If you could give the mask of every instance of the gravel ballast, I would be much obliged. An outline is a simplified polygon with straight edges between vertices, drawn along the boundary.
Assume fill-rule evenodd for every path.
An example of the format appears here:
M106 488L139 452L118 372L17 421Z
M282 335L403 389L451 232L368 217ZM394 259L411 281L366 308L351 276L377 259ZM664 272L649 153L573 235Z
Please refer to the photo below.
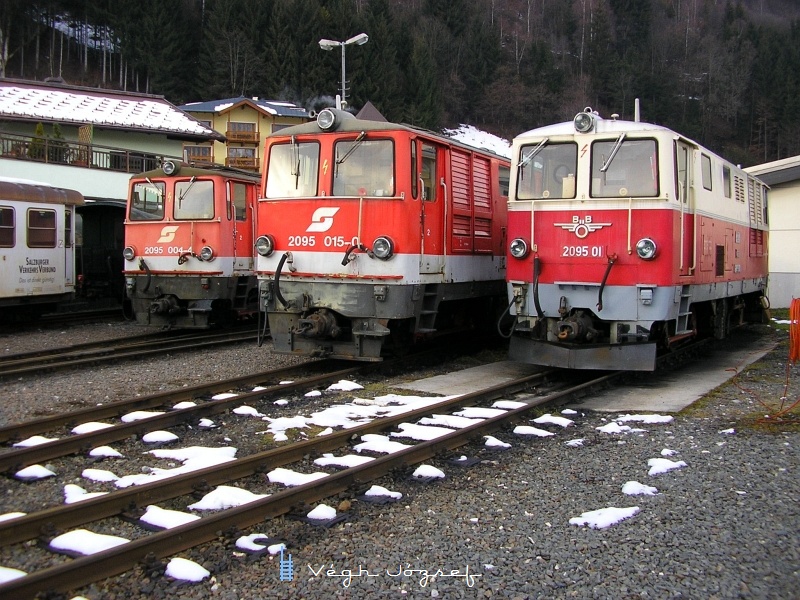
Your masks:
M447 478L424 485L398 474L375 483L404 494L401 501L377 506L349 497L348 520L325 529L283 517L243 533L262 533L285 542L293 563L293 580L280 580L280 556L251 556L237 550L228 537L178 555L203 565L212 576L194 585L143 569L75 591L90 599L177 598L263 599L280 598L776 598L794 597L800 583L800 476L800 436L796 422L768 427L754 421L784 395L787 355L786 332L763 328L763 334L781 340L776 349L728 383L666 423L624 422L634 430L614 434L598 431L619 416L588 412L567 416L575 422L568 428L530 423L555 435L539 438L498 431L496 437L512 445L507 451L491 451L479 443L455 452L481 460L469 468L453 466L442 457L427 462L445 472ZM298 361L246 343L232 347L122 363L79 372L70 371L4 380L3 424L122 397L250 373ZM132 324L102 324L0 337L0 348L10 353L44 345L64 345L64 335L88 338L139 334ZM640 509L635 515L602 529L569 523L586 512L611 507ZM683 461L686 465L658 475L648 475L651 458ZM659 494L630 496L621 491L629 480L657 488ZM9 494L36 494L37 483L22 486L8 480L3 484ZM798 399L800 373L793 367L788 399ZM566 441L582 439L582 445L567 446ZM328 501L335 508L345 497Z

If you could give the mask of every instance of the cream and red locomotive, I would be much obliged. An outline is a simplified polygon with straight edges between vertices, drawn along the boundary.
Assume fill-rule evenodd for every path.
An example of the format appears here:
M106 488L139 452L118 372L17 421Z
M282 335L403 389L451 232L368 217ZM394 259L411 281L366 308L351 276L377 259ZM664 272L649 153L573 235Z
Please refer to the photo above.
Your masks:
M377 361L387 349L404 350L416 341L444 329L490 323L492 306L505 304L505 235L509 162L490 151L469 147L445 136L404 125L362 120L337 109L324 109L316 121L281 130L267 139L263 172L263 184L257 210L256 271L275 352L301 355Z
M29 180L0 177L0 320L7 321L27 320L55 310L59 304L74 299L76 282L75 265L75 225L76 207L84 204L84 198L79 192Z
M127 295L138 323L163 328L201 328L230 325L238 318L255 315L258 307L257 282L253 269L254 208L260 180L258 175L211 165L201 168L165 161L161 168L140 174L131 179L125 226L124 271Z
M509 209L508 291L511 311L515 318L510 344L510 358L521 362L577 369L654 370L656 353L698 336L725 337L731 327L747 319L760 319L768 272L767 188L762 182L698 144L667 128L634 120L604 119L588 108L569 122L531 130L514 138Z

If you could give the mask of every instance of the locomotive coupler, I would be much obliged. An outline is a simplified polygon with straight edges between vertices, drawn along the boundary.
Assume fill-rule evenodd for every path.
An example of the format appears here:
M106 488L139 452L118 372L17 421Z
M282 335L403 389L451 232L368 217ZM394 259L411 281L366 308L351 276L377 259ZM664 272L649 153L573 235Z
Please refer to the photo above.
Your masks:
M179 306L175 297L173 296L165 296L151 302L150 311L153 314L163 314L172 315L180 313L182 309Z
M301 336L314 338L325 337L335 337L339 335L341 331L337 324L334 316L325 309L310 314L305 318L299 319L299 332Z
M582 311L580 311L566 319L557 322L558 340L565 342L591 342L597 339L599 335L598 331L592 327L592 322L591 317Z

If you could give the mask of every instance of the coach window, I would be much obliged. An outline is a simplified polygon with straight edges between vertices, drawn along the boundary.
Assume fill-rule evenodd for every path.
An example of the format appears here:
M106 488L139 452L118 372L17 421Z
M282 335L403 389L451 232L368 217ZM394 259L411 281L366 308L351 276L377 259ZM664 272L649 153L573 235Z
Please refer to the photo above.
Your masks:
M11 248L15 246L15 220L14 209L10 207L0 207L0 247Z
M55 248L57 235L56 226L56 212L51 210L29 209L28 214L27 239L29 248Z
M72 210L65 210L64 235L64 239L65 245L68 249L72 247Z
M134 184L130 206L129 219L133 221L138 221L161 220L164 216L164 200L165 186L163 182L147 182L138 182Z
M369 140L359 135L356 139L336 142L334 149L335 162L334 171L333 196L355 196L360 197L394 196L394 147L391 140Z
M615 140L596 142L592 145L592 176L591 193L592 197L610 198L615 197L655 197L658 193L658 177L656 144L655 140L625 140L621 136Z
M265 198L281 198L312 197L317 195L320 151L318 143L293 143L272 144L269 151L265 194Z
M215 216L214 205L214 182L209 180L199 180L192 176L192 180L176 182L175 187L173 211L173 215L176 220L198 220L211 219Z
M711 158L705 154L701 154L701 161L702 181L703 187L707 190L712 191L712 181Z
M576 143L550 143L546 138L539 142L521 147L517 167L517 200L552 199L570 199L576 197L577 147Z

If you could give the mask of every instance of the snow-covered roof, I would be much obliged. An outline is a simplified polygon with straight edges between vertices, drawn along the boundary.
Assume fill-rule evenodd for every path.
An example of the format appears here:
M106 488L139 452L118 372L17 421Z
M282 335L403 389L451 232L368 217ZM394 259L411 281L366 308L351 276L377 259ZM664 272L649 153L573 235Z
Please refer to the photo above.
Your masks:
M296 105L288 102L269 100L263 100L256 97L252 98L241 96L239 97L191 103L180 106L181 110L194 113L221 113L243 104L248 104L259 110L273 116L304 118L309 118L309 115L305 108Z
M47 121L78 125L91 124L97 128L108 128L143 131L150 133L158 133L191 139L225 139L222 135L207 127L160 96L149 95L55 84L4 79L0 81L0 119Z

